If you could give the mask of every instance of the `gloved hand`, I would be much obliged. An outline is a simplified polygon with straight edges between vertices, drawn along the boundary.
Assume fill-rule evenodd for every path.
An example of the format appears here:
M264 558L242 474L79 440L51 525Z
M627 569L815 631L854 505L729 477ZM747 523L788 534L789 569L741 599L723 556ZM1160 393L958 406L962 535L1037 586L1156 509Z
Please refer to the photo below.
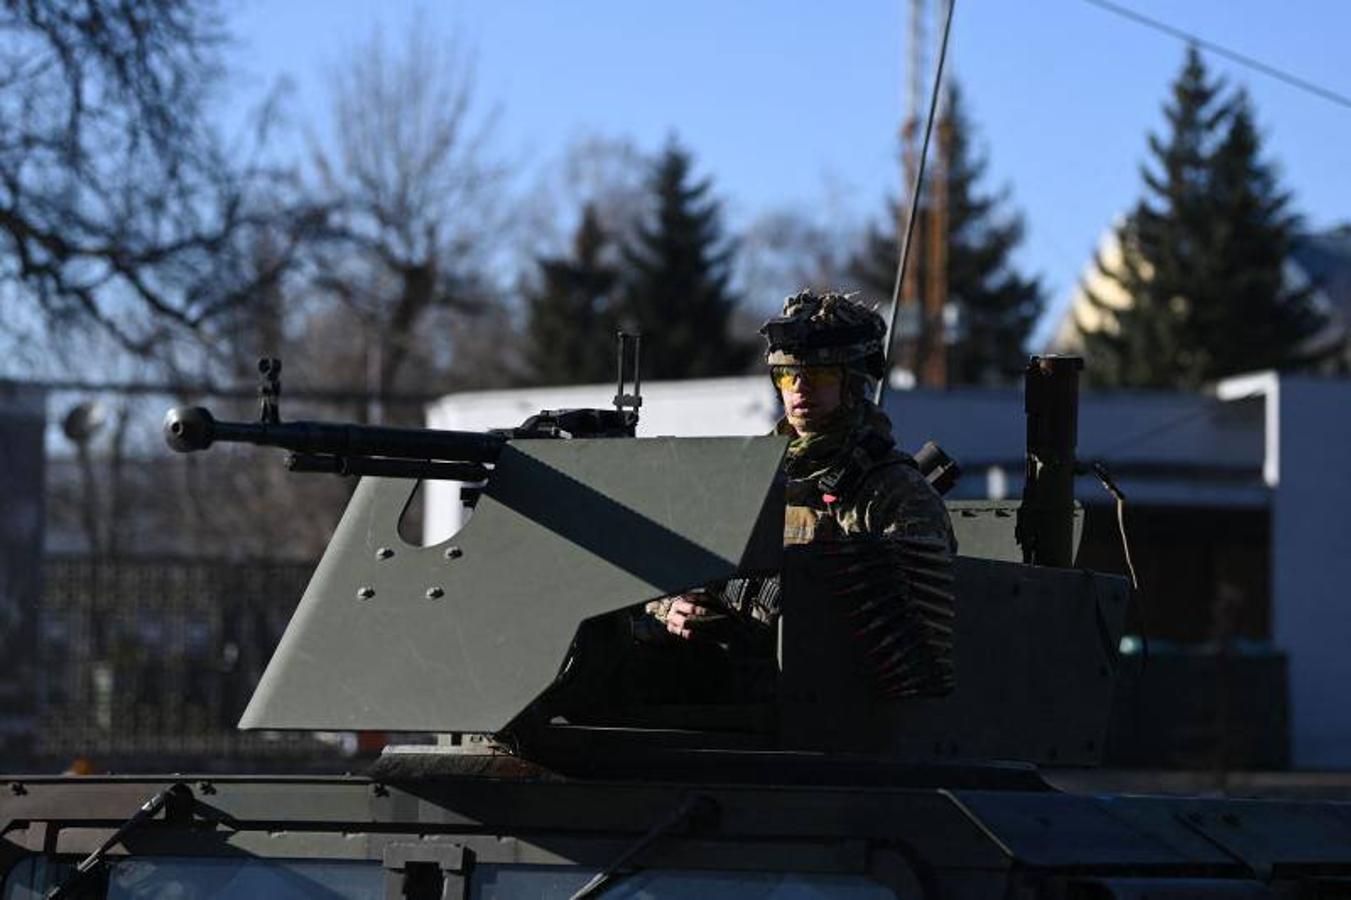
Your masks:
M764 650L765 638L772 637L772 628L729 607L726 599L706 589L701 588L650 602L634 622L633 635L639 642L651 644L688 642L706 647L717 647L724 651Z
M665 620L667 631L677 637L689 640L716 639L716 632L725 628L730 617L706 592L694 591L675 597L667 610Z

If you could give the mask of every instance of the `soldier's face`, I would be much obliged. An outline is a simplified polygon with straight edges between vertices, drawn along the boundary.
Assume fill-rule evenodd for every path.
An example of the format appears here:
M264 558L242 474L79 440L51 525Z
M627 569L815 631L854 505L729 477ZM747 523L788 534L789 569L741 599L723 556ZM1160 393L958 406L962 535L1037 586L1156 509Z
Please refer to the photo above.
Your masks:
M843 373L839 366L784 366L775 368L773 375L776 384L779 388L787 421L800 435L818 432L842 403Z

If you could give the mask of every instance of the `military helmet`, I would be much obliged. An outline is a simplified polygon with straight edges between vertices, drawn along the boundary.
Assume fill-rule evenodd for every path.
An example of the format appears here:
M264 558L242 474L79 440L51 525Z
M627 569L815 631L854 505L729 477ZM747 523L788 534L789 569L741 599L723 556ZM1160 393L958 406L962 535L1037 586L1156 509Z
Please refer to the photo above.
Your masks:
M768 342L766 361L769 365L843 365L848 369L873 379L881 378L885 364L883 346L886 334L886 324L878 313L845 294L837 292L818 293L808 290L785 298L782 314L767 321L759 330Z

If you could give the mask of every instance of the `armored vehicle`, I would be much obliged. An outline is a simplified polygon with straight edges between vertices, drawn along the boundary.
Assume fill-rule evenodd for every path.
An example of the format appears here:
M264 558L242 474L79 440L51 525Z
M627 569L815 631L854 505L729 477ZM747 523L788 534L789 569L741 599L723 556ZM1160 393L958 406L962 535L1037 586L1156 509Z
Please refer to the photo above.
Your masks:
M633 438L638 400L620 381L615 410L549 411L508 432L473 434L281 422L271 366L260 423L218 422L203 410L172 411L166 424L171 445L186 451L235 439L290 449L292 468L363 476L240 725L252 729L376 730L437 735L436 742L389 748L367 774L341 777L10 777L0 795L0 899L45 897L1042 897L1351 896L1351 806L1335 803L1076 795L1052 788L1037 767L1095 764L1101 751L1130 589L1123 577L1073 569L1076 360L1039 358L1028 367L1028 487L1021 504L949 504L962 551L956 559L920 541L861 541L783 548L782 438ZM635 653L630 627L647 601L697 588L775 577L782 592L774 645L766 654L723 652L715 690L686 694L659 689L707 674L715 656L671 659L660 646ZM459 534L426 548L402 541L397 526L419 478L472 481L473 517Z

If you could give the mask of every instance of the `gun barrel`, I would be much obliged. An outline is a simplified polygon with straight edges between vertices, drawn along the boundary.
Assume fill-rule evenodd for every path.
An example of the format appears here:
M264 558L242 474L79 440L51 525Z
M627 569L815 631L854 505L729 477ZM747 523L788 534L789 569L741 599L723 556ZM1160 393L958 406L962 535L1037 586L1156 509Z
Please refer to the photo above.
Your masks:
M204 407L171 408L165 419L164 432L169 448L179 452L190 452L205 449L217 442L245 443L282 448L298 453L346 457L379 457L416 460L433 460L472 463L495 462L506 440L503 436L487 433L298 421L283 423L217 421Z
M486 466L475 463L363 457L341 457L291 453L286 462L287 470L298 473L322 473L349 476L370 476L432 480L451 480L467 482L484 482L490 474Z

